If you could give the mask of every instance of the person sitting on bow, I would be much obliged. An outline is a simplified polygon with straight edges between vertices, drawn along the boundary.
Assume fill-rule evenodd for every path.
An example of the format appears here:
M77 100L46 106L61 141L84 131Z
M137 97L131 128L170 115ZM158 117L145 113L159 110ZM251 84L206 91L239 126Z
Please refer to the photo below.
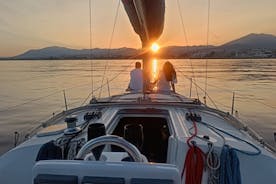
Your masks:
M172 88L173 93L174 91L175 93L175 85L177 82L176 72L172 64L168 61L166 61L163 66L163 68L161 72L160 70L159 76L156 82L155 80L155 83L157 83L157 87L158 91L163 92L170 92Z
M141 64L140 62L136 62L135 65L135 69L133 69L130 73L130 81L128 86L127 91L136 92L141 92L143 89L143 72L141 68Z

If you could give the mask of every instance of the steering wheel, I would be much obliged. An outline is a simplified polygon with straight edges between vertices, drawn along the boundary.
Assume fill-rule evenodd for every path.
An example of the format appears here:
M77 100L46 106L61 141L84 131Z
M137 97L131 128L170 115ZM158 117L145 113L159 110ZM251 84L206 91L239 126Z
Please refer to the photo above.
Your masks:
M81 160L95 148L104 145L114 145L119 147L125 150L134 161L135 162L143 162L143 158L142 155L138 149L132 144L127 141L121 137L113 135L106 135L104 136L103 136L92 139L85 144L79 151L76 157L77 160Z

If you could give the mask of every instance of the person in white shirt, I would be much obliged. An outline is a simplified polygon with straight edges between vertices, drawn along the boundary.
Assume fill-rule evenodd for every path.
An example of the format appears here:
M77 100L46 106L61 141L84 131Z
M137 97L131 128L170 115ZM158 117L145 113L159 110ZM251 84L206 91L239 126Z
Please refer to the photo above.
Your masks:
M160 73L157 82L157 87L158 91L163 92L170 92L172 87L172 91L175 92L175 85L173 84L177 83L177 79L175 70L172 64L168 61L163 65L163 69Z
M136 62L135 65L135 69L133 69L130 73L130 80L129 85L127 91L136 92L141 92L143 89L143 72L141 68L141 64L140 62Z

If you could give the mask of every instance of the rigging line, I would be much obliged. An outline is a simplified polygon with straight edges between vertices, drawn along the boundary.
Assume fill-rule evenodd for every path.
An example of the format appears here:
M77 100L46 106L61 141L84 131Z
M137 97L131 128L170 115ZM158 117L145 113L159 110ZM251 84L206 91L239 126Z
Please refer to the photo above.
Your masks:
M136 57L141 55L141 54L139 51L138 53L132 56L131 56L128 58L126 59L133 59L138 58ZM89 93L87 97L86 97L84 101L81 105L81 106L85 104L85 103L91 95L93 93ZM129 68L134 62L134 60L131 64L126 67L127 68ZM94 92L101 88L102 87L95 89ZM122 72L126 71L125 69L124 71L120 71Z
M210 86L224 91L232 94L234 92L231 90L220 87L217 86L212 84L208 84L208 86ZM189 79L188 75L183 74L183 75L185 78L190 80L190 77ZM185 72L181 70L180 70L178 71ZM202 82L197 82L200 83Z
M207 17L207 33L206 38L207 36L206 41L206 48L208 52L209 44L209 29L210 25L209 27L210 21L210 0L208 0L208 4ZM206 96L207 90L208 74L208 58L206 58L205 63L205 99L204 97L205 101L205 105L206 103Z
M258 133L253 129L252 128L250 124L246 124L248 123L252 123L257 124L261 123L257 120L256 119L252 119L252 115L241 112L237 112L239 113L239 117L238 117L242 122L243 124L249 128L250 128L255 132L252 132L254 135L260 138L263 138L262 135L261 135Z
M19 104L17 104L13 106L8 107L5 109L0 110L0 112L4 112L10 110L16 109L18 107L26 105L33 102L38 101L43 99L57 94L63 92L63 90L59 90L52 93L48 93L50 94L43 96L33 99L32 99L28 101L23 102ZM66 91L78 88L85 86L88 86L86 85L90 83L82 83L84 84L77 85L63 89Z
M258 103L272 109L276 109L276 107L272 106L268 104L265 104L265 103L258 100L248 99L247 100L247 101L242 98L238 98L235 100L242 102L253 102Z
M212 84L206 84L209 86L219 89L232 94L234 92L231 90L220 87L217 86Z
M115 18L114 20L113 27L110 40L109 43L108 53L108 57L110 57L110 52L113 39L114 34L117 21L119 10L121 0L118 0L118 4L116 10ZM99 98L101 97L102 89L103 84L106 73L107 68L108 70L108 65L109 63L107 59L106 61L104 71L102 79L101 86L99 94Z
M99 90L100 89L104 86L107 85L107 84L115 79L121 74L125 71L131 66L132 66L134 62L131 63L131 64L127 66L125 70L123 70L118 74L110 80L109 81L109 82L104 83L106 84L101 84L103 85L94 90L95 91ZM91 92L85 99L81 105L82 107L84 105L89 98L91 94Z
M208 85L219 89L224 90L227 92L232 93L230 94L234 93L230 90L224 89L225 88L216 87L218 86L208 84ZM186 79L190 80L190 78L186 75L185 75L183 71L180 70L176 70L183 75ZM198 87L204 92L204 90L203 89L199 87L197 83L192 81L192 83Z
M230 109L231 109L231 106L226 105L220 102L214 100L215 103L225 108Z
M8 107L5 109L0 110L0 112L4 112L10 110L16 109L18 107L26 105L33 102L38 101L43 99L57 94L63 92L63 90L59 90L52 93L48 93L50 94L43 96L33 99L32 99L28 101L23 102L19 104L17 104L13 106ZM90 83L82 83L84 84L77 85L67 88L63 89L66 91L78 88L85 86L88 86L86 85Z
M188 47L188 40L186 31L184 22L183 17L181 11L180 3L179 0L177 0L177 2L178 10L181 21L182 29L186 43L187 49ZM196 82L196 78L194 73L194 69L191 59L188 58L189 61L191 66L192 72L192 77L193 77L195 82ZM197 97L199 100L199 96L197 87L196 86L196 91Z
M216 127L208 123L201 121L202 122L197 122L204 125L208 127L211 127L216 130L233 138L240 141L245 143L250 146L257 151L255 152L250 152L238 149L238 148L233 147L231 148L241 153L251 156L256 156L261 154L261 151L257 146L250 142L244 139L239 137L239 136L232 134L227 131Z
M45 116L44 117L39 119L40 120L35 120L27 124L20 130L20 133L23 133L24 137L25 138L34 133L35 133L36 130L42 126L43 126L43 123L47 122L49 118L49 115ZM61 113L64 108L63 106L62 108L58 108L60 109L53 112L52 113L52 114ZM34 126L36 127L33 127Z
M89 34L90 38L89 42L90 46L89 53L90 64L91 76L91 88L92 96L94 96L94 91L93 93L94 89L93 91L94 87L94 83L93 74L94 67L92 59L92 5L91 0L89 0Z
M182 29L186 43L187 46L188 44L188 40L186 31L184 22L183 17L181 11L180 3L179 0L177 0L177 2L178 10L181 21Z
M13 106L7 107L6 109L0 110L0 112L3 112L17 108L17 107L25 105L33 102L38 101L42 99L46 98L59 93L63 91L64 90L59 90L61 91L57 91L52 93L48 95L42 96L38 98L27 101Z
M104 86L113 81L114 80L124 72L128 70L134 63L136 61L134 61L132 62L121 71L110 80L104 84L103 84L99 87L94 90L95 91L99 90L100 89ZM89 98L90 97L92 93L90 93L85 99L81 105L79 106L83 106Z
M44 117L39 119L40 120L35 120L27 124L22 128L21 129L19 132L19 133L24 136L19 140L19 144L20 143L30 137L35 133L36 133L39 128L43 127L45 122L47 122L47 117L48 119L49 115L45 116ZM53 112L53 114L55 114L63 111L61 110L65 108L63 106L62 108ZM22 139L23 137L23 141Z
M88 94L88 95L83 102L82 102L80 106L83 106L90 97L92 94L92 92ZM93 92L95 92L101 88L101 86L95 89L94 90Z
M215 103L206 91L206 94L207 96L215 107L217 109L218 109L217 105ZM204 92L205 92L204 89L201 88L196 82L192 80L192 83L197 87ZM184 77L188 79L182 71L178 70L176 70L184 76Z

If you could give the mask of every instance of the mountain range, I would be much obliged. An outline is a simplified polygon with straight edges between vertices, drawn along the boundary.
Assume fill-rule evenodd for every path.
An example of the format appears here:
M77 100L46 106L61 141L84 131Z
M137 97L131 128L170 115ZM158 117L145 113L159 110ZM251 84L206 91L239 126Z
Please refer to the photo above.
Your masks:
M219 46L171 46L161 48L159 54L160 58L226 58L276 58L276 36L268 34L253 34L253 33L240 38L229 42ZM91 58L96 59L117 59L142 58L141 49L126 48L126 47L114 49L105 49L95 48L90 50L88 49L73 49L62 47L52 46L54 47L49 47L40 49L30 50L22 54L12 57L7 59L24 59L28 60L43 59L87 59Z

